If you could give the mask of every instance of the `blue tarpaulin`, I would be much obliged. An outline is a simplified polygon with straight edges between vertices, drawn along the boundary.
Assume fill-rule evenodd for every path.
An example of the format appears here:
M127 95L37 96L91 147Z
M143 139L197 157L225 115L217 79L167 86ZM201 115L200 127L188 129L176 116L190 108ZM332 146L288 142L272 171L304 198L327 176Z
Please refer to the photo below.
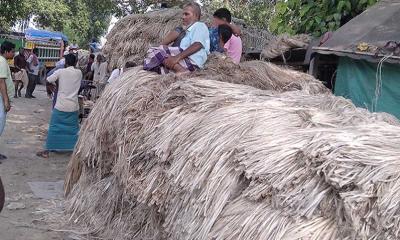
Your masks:
M25 35L26 39L31 40L46 40L51 39L61 41L59 40L68 41L68 38L63 34L59 32L53 32L45 30L29 29L27 29L25 33Z

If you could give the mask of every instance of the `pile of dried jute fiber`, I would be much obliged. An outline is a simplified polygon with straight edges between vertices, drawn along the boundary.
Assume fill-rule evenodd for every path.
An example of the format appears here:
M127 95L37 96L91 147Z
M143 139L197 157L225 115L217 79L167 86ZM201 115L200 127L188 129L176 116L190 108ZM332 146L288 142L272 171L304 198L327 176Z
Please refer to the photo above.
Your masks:
M197 77L167 75L161 76L134 69L125 73L122 78L107 87L84 127L69 167L66 184L67 196L66 213L71 222L99 238L114 239L397 239L399 227L399 176L397 172L400 162L400 127L396 120L387 115L373 114L355 107L351 102L327 93L312 95L303 91L281 92L257 89L243 84L229 83Z
M78 59L77 66L80 70L85 71L86 71L87 63L88 65L89 61L90 52L86 50L78 50Z
M210 79L226 82L246 85L255 87L262 90L287 91L301 90L306 93L315 94L329 92L320 82L309 75L281 68L269 63L257 61L244 63L238 66L227 59L223 59L218 55L210 55L210 59L204 70L193 73L189 75L173 76L175 75L161 76L150 72L140 71L141 66L124 74L120 80L117 88L107 88L111 89L105 93L108 97L100 98L91 113L91 117L96 118L105 118L109 111L115 111L114 106L120 105L114 101L119 101L121 97L131 96L124 107L138 105L138 109L145 109L157 102L152 99L155 96L159 95L173 82L179 79L196 78L205 78L206 76ZM98 149L107 148L111 146L103 146L84 141L77 145L82 147L83 151L88 150L84 155L89 154L94 158L100 157L91 154L103 154ZM90 126L91 130L81 132L81 139L93 139L93 136L85 135L94 133L106 129L110 126L104 122L92 122ZM114 118L124 120L124 115L115 114ZM136 86L140 86L144 90L137 92ZM257 70L247 67L247 65L256 66ZM154 95L147 95L148 91L154 92ZM262 72L268 73L262 77ZM157 79L163 79L162 84ZM119 97L110 97L109 94ZM106 112L103 108L109 108ZM123 113L121 110L115 113ZM149 96L151 98L146 100Z
M310 75L296 71L280 67L271 63L260 61L252 61L242 62L238 65L237 65L224 55L214 53L209 56L204 68L200 71L196 71L191 75L196 77L247 85L260 89L267 90L284 91L301 90L311 94L324 93L329 91L321 82Z
M145 56L150 46L160 44L163 38L172 30L181 25L181 19L180 21L181 12L180 10L173 9L169 10L163 10L157 11L157 14L153 13L147 14L132 14L118 21L106 37L107 41L102 51L108 58L110 67L121 67L128 61L132 61L138 64L142 64Z
M165 9L143 14L132 14L118 21L107 36L107 41L103 49L103 53L108 57L110 68L123 67L127 61L132 61L139 65L143 64L143 60L148 50L152 46L158 46L166 35L172 30L182 25L181 16L182 18L182 9ZM235 22L241 27L244 50L265 46L272 36L268 31L251 28L241 25L241 21ZM204 12L202 19L205 23L211 23L211 16Z

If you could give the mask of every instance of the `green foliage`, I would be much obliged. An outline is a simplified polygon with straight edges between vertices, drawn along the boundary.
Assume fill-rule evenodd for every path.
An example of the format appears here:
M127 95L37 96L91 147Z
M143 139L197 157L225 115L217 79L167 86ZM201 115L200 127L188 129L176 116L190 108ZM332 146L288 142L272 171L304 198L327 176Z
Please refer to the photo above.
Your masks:
M261 0L252 0L248 1L238 0L206 0L202 2L207 6L209 13L214 12L217 8L225 7L229 9L232 13L235 18L243 19L245 22L251 26L257 27L263 29L267 29L268 27L269 20L271 16L273 7L273 1Z
M56 31L62 31L63 29L65 19L67 19L69 14L69 6L64 3L66 2L55 0L31 0L27 2L28 13L29 12L35 15L34 21L38 24L39 27L44 28L49 28Z
M85 46L87 43L89 38L88 33L90 28L89 17L89 11L87 6L85 2L81 0L70 0L69 9L68 14L64 20L63 28L62 32L68 37L71 42L79 44L79 46Z
M118 9L114 1L110 0L83 0L85 1L89 11L89 21L90 25L88 35L89 38L97 38L104 34L108 27L111 21L111 17Z
M10 30L11 27L17 24L25 24L32 19L40 28L64 32L69 38L71 42L77 43L81 46L87 47L91 38L98 38L104 34L108 27L113 14L118 13L119 9L114 0L0 0L0 30Z
M162 0L164 1L156 0L139 0L141 1L133 0L114 0L114 2L118 8L116 12L116 16L122 16L130 14L143 13L150 7L154 6L162 2L167 4L169 8L170 7L174 7L177 6L181 7L188 1L184 0Z
M23 10L24 2L23 0L0 0L0 30L3 31L8 31L23 14Z
M115 3L111 0L66 0L62 1L56 0L29 0L32 4L31 11L35 17L34 20L40 27L63 32L68 36L71 42L78 44L85 49L92 38L98 38L104 34L108 27L111 19L112 14L117 10Z
M0 0L0 30L8 30L17 23L26 23L33 18L34 22L42 28L64 32L72 42L76 43L85 48L92 38L98 38L104 34L108 27L112 16L122 17L128 14L145 12L147 8L161 2L158 0L34 0ZM249 25L264 29L269 29L276 34L285 33L293 34L302 33L310 33L318 36L327 31L334 31L340 26L342 22L355 16L379 0L246 0L202 0L203 5L211 12L221 7L226 7L232 11L234 17L242 19ZM171 6L181 6L186 0L165 0Z
M379 0L278 0L275 6L273 15L270 21L269 29L276 34L287 33L291 34L308 33L319 36L328 31L333 31L340 27L342 23L358 15L368 7L376 3Z

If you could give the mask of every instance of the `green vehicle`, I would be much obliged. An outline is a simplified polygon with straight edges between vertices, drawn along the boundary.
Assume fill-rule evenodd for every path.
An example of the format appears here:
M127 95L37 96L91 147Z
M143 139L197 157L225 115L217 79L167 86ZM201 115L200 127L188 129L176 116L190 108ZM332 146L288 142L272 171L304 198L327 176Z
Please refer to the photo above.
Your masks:
M62 58L65 47L68 42L68 38L63 34L58 32L54 32L43 30L27 29L25 33L12 32L10 33L0 33L0 44L6 40L11 42L16 45L16 51L20 48L24 48L29 49L38 48L38 57L40 64L40 69L39 73L40 77L40 83L45 83L47 72L54 68L56 66L56 62ZM8 64L13 65L12 59Z

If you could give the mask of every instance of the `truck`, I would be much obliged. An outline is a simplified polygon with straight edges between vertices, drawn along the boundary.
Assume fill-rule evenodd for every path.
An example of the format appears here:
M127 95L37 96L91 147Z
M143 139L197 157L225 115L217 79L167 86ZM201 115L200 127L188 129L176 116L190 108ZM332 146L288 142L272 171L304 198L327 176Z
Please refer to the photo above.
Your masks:
M44 30L31 29L27 29L25 33L13 32L8 33L0 32L0 44L6 40L13 42L16 46L16 50L22 47L29 49L38 48L38 57L40 64L40 69L39 73L40 79L40 83L45 83L47 72L54 68L56 66L56 62L62 58L64 51L65 47L68 43L68 38L63 34L59 32L55 32ZM9 65L13 65L13 61L11 60Z

